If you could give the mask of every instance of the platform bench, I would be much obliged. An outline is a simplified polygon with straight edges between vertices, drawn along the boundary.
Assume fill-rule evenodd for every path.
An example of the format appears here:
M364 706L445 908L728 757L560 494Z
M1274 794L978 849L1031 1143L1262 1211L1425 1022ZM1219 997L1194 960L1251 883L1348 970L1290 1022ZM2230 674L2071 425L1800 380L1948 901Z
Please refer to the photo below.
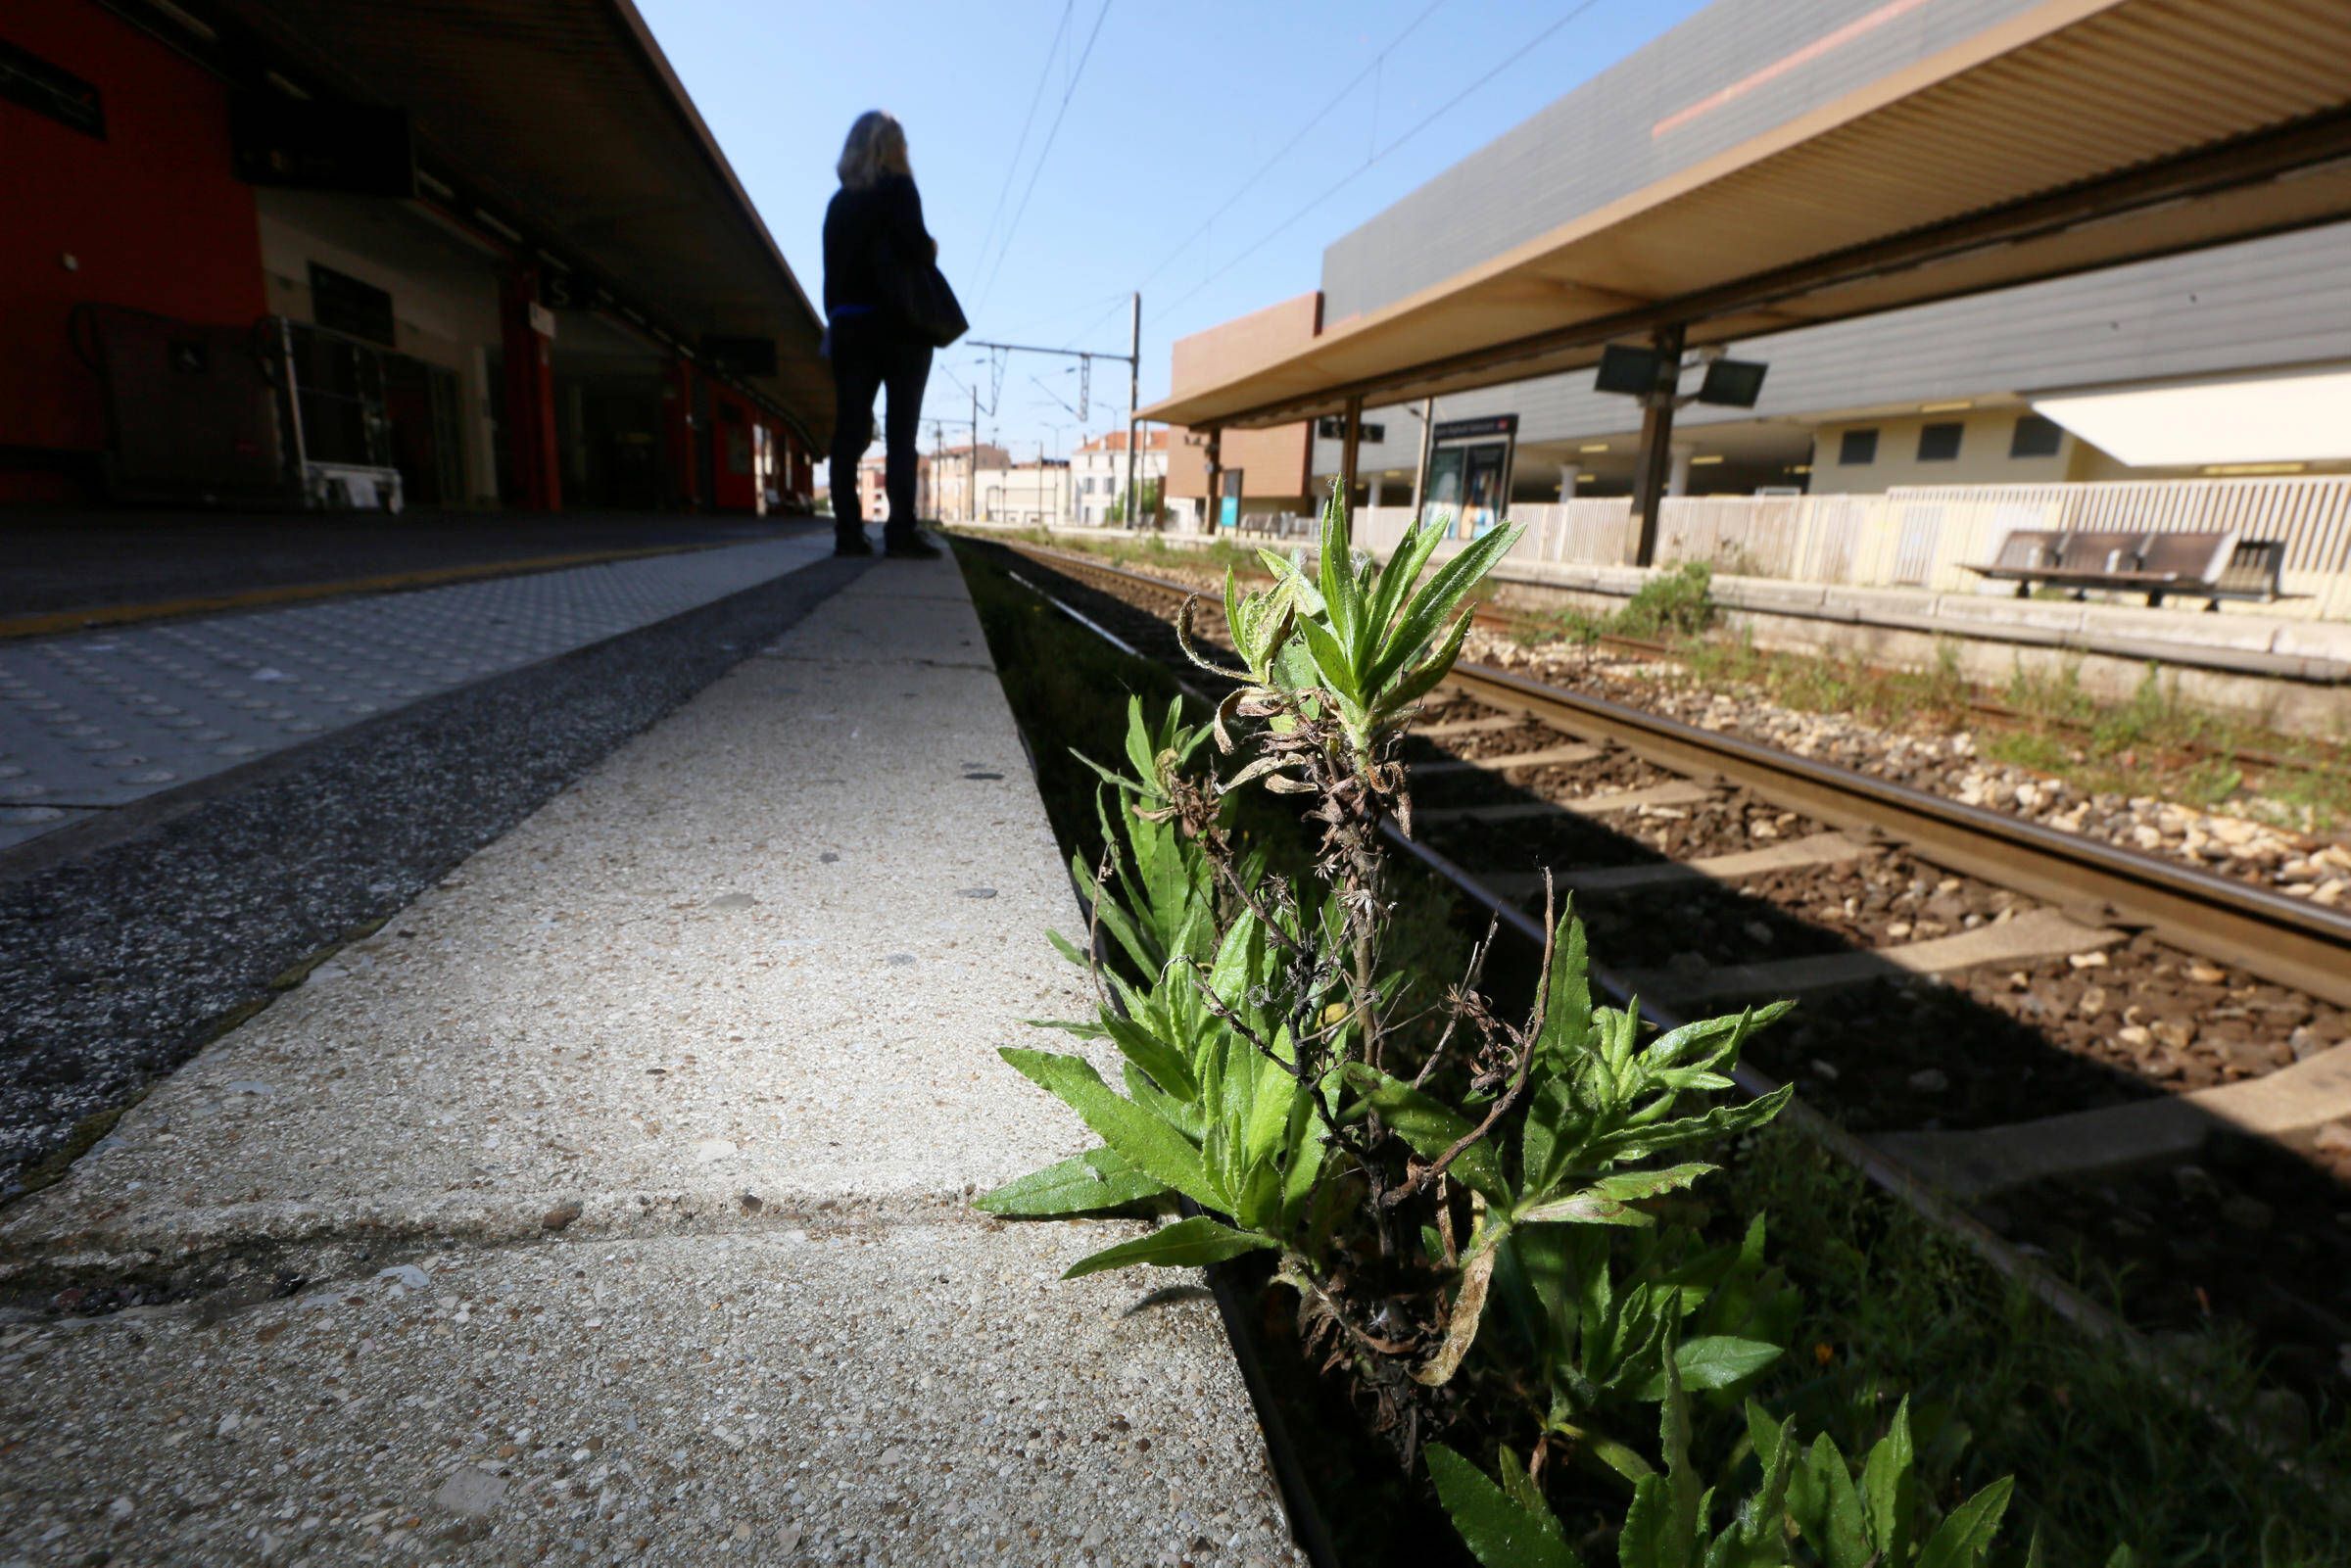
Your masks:
M2211 610L2225 597L2270 602L2284 596L2279 588L2285 546L2280 542L2240 540L2234 532L2093 532L2051 530L2012 530L1992 563L1963 567L1989 580L2015 581L2020 598L2041 584L2072 591L2076 598L2089 589L2144 593L2149 606L2160 605L2166 596L2202 597Z

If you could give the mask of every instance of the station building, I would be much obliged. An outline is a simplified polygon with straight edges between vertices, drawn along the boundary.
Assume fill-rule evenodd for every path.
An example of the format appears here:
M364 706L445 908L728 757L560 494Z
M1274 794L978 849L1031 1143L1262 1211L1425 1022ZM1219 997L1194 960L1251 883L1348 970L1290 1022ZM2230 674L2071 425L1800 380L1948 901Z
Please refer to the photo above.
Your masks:
M1172 509L1185 520L1212 513L1230 523L1244 513L1297 513L1314 511L1314 444L1304 423L1261 429L1237 429L1223 433L1215 503L1209 501L1210 469L1202 434L1180 429L1171 430L1166 494ZM1172 383L1177 390L1221 377L1312 341L1321 330L1322 294L1311 291L1176 341L1172 348Z
M357 0L43 0L0 12L0 503L763 511L805 506L834 412L818 316L630 0L471 0L463 7L386 8Z
M1769 366L1752 409L1689 405L1677 417L1671 495L1864 494L1917 486L2032 486L2091 481L2351 473L2351 225L2334 224L1739 342L1730 353ZM2026 12L2033 0L1721 0L1598 75L1328 246L1317 294L1273 309L1309 337L1389 305L1864 87ZM1630 493L1641 411L1632 398L1599 392L1585 370L1436 398L1433 417L1447 433L1494 432L1461 444L1518 503ZM1422 405L1366 408L1357 503L1407 500L1422 454ZM1246 316L1176 350L1176 387L1207 379L1207 358L1254 359L1267 324ZM1318 438L1306 462L1316 492L1341 469L1340 443ZM1304 424L1282 432L1226 430L1223 444L1309 436ZM1250 464L1247 506L1276 506L1271 489Z

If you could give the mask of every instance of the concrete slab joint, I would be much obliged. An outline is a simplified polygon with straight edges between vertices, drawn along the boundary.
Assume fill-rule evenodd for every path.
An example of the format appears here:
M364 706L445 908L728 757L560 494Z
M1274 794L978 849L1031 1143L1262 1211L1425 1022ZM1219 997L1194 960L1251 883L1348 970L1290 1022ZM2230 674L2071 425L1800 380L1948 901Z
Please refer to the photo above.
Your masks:
M1060 1270L1133 1222L1009 1226L970 1211L969 1195L1085 1147L1084 1129L997 1060L1026 1016L1069 1016L1084 989L1041 939L1077 913L1010 715L953 563L882 563L188 1066L123 1117L99 1151L0 1221L1 1270L15 1282L175 1272L194 1299L99 1317L0 1322L8 1435L52 1434L0 1453L0 1559L115 1554L146 1560L612 1560L893 1561L1297 1561L1245 1392L1212 1305L1132 1272L1060 1283Z

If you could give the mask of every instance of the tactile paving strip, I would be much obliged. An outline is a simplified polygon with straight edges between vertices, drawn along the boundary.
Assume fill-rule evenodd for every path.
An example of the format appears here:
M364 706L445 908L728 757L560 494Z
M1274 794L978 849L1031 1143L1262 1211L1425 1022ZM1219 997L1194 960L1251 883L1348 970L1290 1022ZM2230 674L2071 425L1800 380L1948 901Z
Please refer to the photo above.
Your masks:
M795 570L827 553L825 541L793 539L232 615L0 645L0 848L25 841L102 808L120 807L447 689L514 670L661 620Z

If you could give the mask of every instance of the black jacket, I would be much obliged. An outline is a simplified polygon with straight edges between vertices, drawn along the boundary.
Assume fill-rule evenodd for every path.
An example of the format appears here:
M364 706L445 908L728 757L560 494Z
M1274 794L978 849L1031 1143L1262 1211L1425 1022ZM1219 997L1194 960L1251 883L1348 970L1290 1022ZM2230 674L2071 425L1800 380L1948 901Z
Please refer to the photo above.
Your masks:
M887 175L874 186L864 190L839 189L830 203L824 225L824 303L828 315L845 305L880 307L886 302L876 238L887 233L893 255L902 262L927 261L936 257L936 245L925 228L919 192L910 176Z

